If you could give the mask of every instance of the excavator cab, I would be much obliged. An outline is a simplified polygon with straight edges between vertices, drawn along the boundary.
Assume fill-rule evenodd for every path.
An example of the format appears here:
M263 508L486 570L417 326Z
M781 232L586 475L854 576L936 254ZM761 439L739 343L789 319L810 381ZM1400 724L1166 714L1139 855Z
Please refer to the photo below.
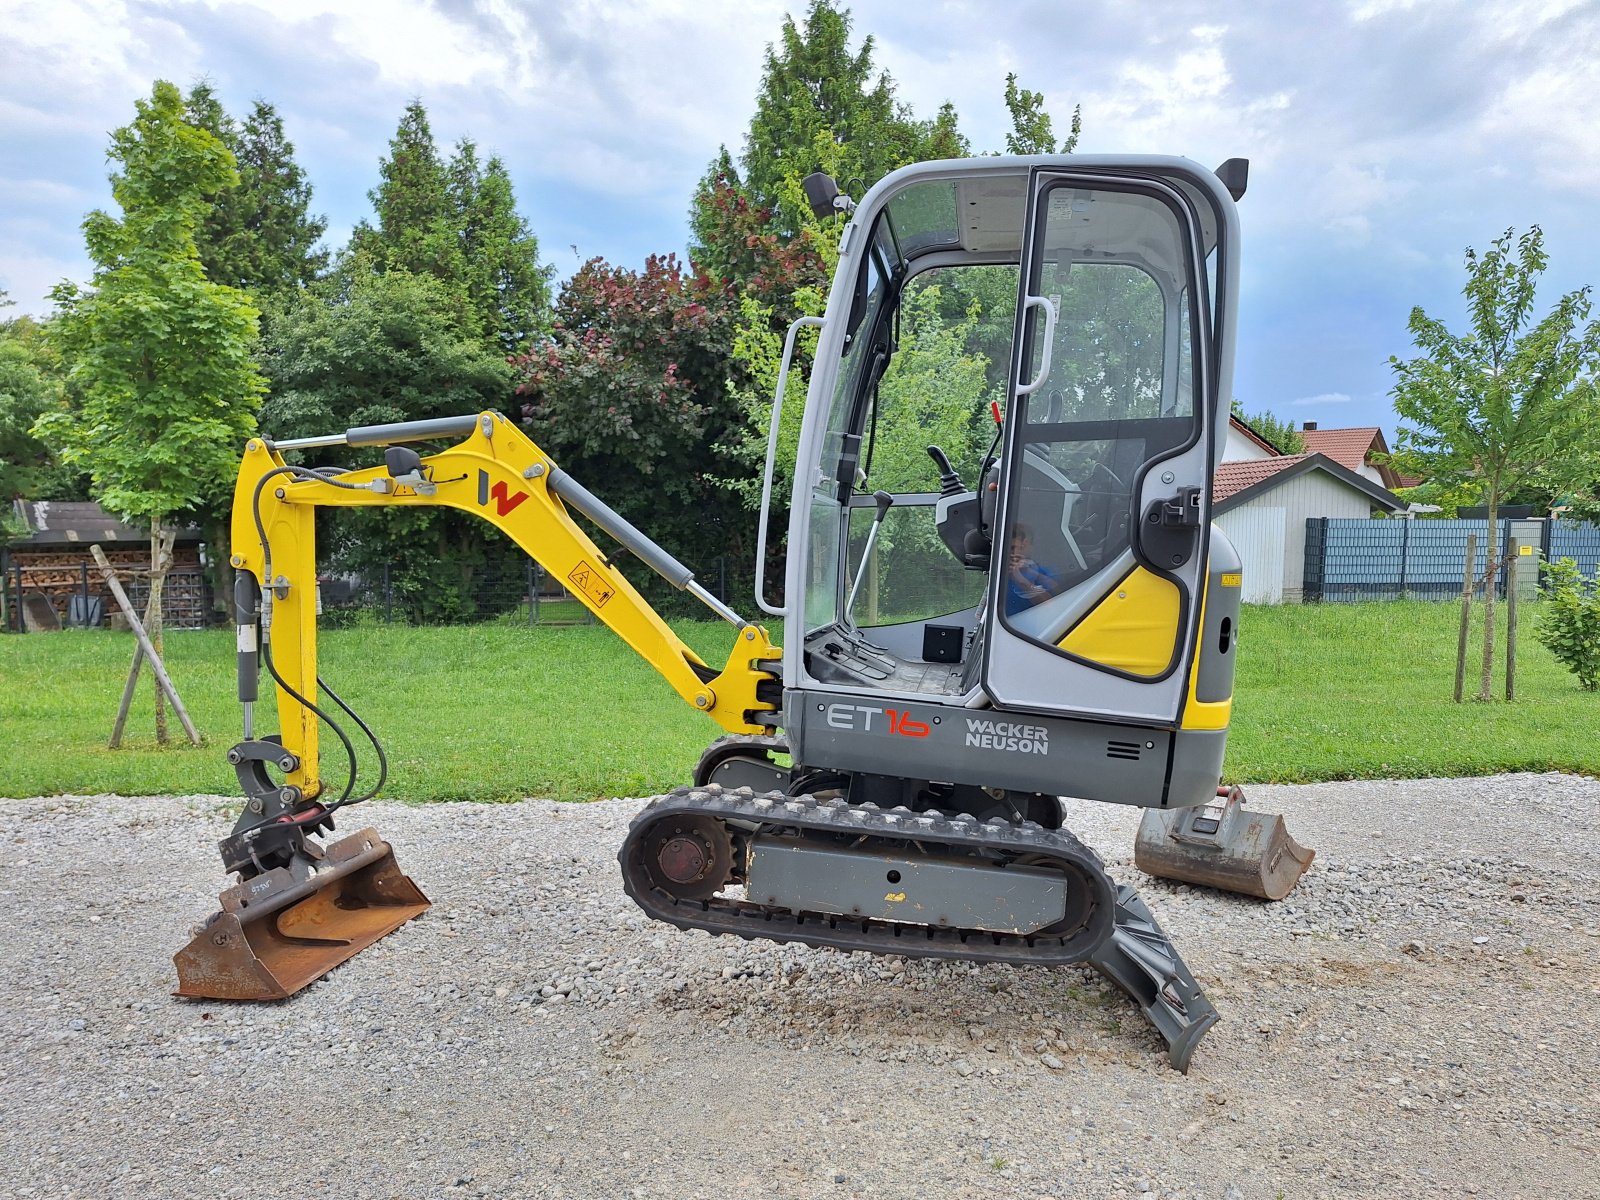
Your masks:
M784 615L792 692L784 725L801 754L866 771L869 761L901 763L895 736L841 711L839 697L867 693L931 729L912 752L947 778L1160 807L1198 805L1216 793L1231 693L1233 638L1239 596L1237 562L1209 524L1209 482L1225 422L1238 256L1234 203L1218 176L1178 159L924 163L891 175L864 200L851 222L818 348L799 445ZM1050 750L1022 752L983 740L998 725L1037 726ZM1220 632L1200 652L1206 622Z

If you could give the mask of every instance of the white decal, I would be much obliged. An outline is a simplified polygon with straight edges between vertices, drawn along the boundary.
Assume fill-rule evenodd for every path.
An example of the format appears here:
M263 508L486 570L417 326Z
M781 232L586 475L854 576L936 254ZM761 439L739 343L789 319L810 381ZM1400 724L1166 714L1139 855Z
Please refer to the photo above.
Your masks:
M1049 732L1047 728L1006 721L967 718L966 746L1017 753L1047 755L1049 751L1048 742Z

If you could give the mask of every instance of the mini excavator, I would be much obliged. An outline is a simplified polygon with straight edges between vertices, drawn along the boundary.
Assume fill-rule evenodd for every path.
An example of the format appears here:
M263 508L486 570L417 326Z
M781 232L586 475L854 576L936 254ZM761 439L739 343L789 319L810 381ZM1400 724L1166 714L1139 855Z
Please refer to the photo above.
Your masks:
M183 997L282 999L423 911L429 903L373 828L323 841L341 810L378 793L387 770L377 737L317 675L314 519L318 507L451 506L498 526L726 733L703 753L690 785L646 803L619 851L623 888L650 917L684 929L874 953L1039 965L1089 963L1125 990L1159 1032L1180 1071L1217 1015L1171 941L1131 886L1113 880L1096 854L1063 826L1064 797L1143 807L1135 861L1149 873L1275 899L1291 889L1312 859L1276 818L1245 810L1238 789L1220 789L1242 595L1240 558L1210 518L1210 487L1229 417L1240 256L1237 212L1248 164L1233 159L1212 172L1179 157L983 157L908 166L882 179L857 205L820 173L805 180L813 211L846 222L825 315L797 320L784 342L762 485L755 604L783 627L783 648L695 580L694 574L561 468L516 425L494 411L247 445L236 485L232 537L243 739L229 751L245 803L220 851L239 881L175 960ZM591 530L700 601L734 630L734 647L720 670L701 660L634 589ZM782 596L771 600L765 576L788 376L800 333L817 338L794 459ZM295 451L382 447L383 464L357 469L294 466ZM355 747L335 708L370 740L380 759L377 784L356 795ZM319 773L321 729L336 733L352 765L342 791ZM276 689L279 732L257 734L253 714L262 667Z

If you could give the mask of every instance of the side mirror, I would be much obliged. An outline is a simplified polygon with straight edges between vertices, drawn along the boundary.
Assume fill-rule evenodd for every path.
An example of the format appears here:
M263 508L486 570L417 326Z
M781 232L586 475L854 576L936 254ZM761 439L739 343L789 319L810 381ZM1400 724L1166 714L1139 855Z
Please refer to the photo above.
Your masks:
M819 221L841 212L848 213L854 211L855 203L847 196L842 194L835 180L822 172L815 172L802 179L802 186L812 211Z

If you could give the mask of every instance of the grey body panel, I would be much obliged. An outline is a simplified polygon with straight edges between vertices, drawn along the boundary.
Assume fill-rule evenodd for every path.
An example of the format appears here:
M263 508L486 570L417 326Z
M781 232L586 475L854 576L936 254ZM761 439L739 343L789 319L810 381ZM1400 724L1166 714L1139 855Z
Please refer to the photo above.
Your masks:
M752 845L745 892L753 901L795 910L919 924L1029 934L1062 920L1066 910L1066 878L1058 871L1038 868L983 866L972 860L921 854L870 853L795 843L786 839L758 838Z
M1242 564L1238 553L1221 528L1213 525L1207 576L1204 617L1198 657L1195 697L1198 702L1217 702L1230 699L1232 692L1242 588L1238 582L1226 585L1221 581L1224 575L1242 576Z
M804 691L787 695L785 726L796 761L812 767L1158 806L1162 805L1172 733L1167 731L881 698L877 696Z
M1216 793L1227 731L1184 731L889 699L871 694L807 691L786 693L784 726L796 761L808 767L1033 792L1148 807L1181 807L1205 802Z

